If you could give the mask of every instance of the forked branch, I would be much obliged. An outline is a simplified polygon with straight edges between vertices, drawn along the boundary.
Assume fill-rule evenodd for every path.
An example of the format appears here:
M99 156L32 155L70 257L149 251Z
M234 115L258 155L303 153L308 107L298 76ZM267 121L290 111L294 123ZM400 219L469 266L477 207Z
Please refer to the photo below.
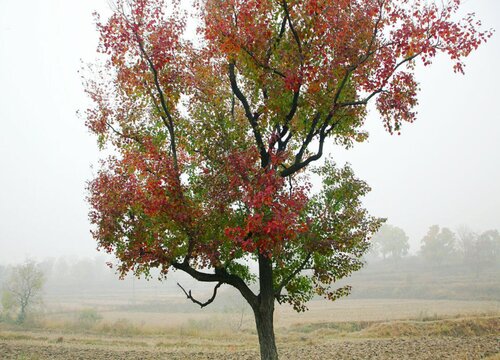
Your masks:
M175 262L171 264L175 269L180 270L185 272L195 279L202 282L218 282L227 284L232 286L237 289L252 307L256 306L257 302L257 297L242 279L238 276L234 274L230 274L223 268L216 268L214 273L209 273L201 272L193 268L186 261L181 263Z
M218 282L214 289L212 297L205 302L202 303L202 302L195 299L192 295L192 294L191 290L187 291L178 283L177 284L182 290L187 297L189 299L194 303L198 304L201 308L203 308L207 306L213 302L215 300L217 293L218 288L224 283L220 282Z

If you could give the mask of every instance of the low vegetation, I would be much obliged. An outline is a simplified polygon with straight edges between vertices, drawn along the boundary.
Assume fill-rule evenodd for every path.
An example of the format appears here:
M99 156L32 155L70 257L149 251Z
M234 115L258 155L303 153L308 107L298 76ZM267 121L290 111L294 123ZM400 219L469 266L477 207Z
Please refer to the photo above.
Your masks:
M188 356L192 359L257 359L256 331L247 329L236 332L228 331L223 322L189 321L177 329L135 325L125 320L110 323L99 319L91 327L83 326L78 328L75 323L59 327L50 322L40 323L37 328L28 330L14 324L0 326L0 350L3 355L2 359L63 359L69 355L81 358L106 359L134 358L138 356L142 359L181 359ZM329 359L335 354L342 354L345 350L343 359L373 358L378 359L399 359L403 358L420 359L478 359L488 357L493 360L500 351L500 315L466 317L457 313L453 318L421 319L398 321L358 321L299 323L289 327L280 327L277 331L277 340L283 356L289 359Z
M298 314L289 306L279 306L275 312L276 335L281 357L292 360L307 359L363 359L369 357L375 359L495 359L495 354L500 353L500 306L497 281L500 271L494 266L482 270L479 275L458 264L447 264L434 268L428 267L416 257L405 257L396 262L390 258L377 261L369 260L368 271L362 271L349 279L349 284L353 285L353 296L332 303L318 300L311 301L309 312ZM69 263L66 271L56 271L59 263L42 265L48 275L43 308L30 312L23 323L16 322L14 318L0 320L0 351L2 359L32 359L36 360L77 358L86 359L119 359L130 358L153 359L244 359L249 360L258 359L257 336L252 312L244 303L236 301L230 289L222 287L218 298L210 308L201 309L186 301L183 293L163 283L129 279L119 282L103 272L97 277L99 261ZM80 289L77 284L84 282L84 278L91 275L97 279L90 288ZM195 291L200 298L209 296L209 290L198 286Z

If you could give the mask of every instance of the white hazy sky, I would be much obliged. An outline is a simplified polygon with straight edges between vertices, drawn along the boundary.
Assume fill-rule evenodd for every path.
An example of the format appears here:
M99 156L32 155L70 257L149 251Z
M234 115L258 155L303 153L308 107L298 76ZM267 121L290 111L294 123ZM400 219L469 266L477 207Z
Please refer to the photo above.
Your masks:
M75 111L86 108L86 101L77 72L80 66L80 59L91 62L95 57L97 35L93 24L92 11L109 12L106 0L73 1L69 0L0 0L0 263L21 261L26 255L37 258L66 255L96 256L95 245L89 233L85 187L85 182L92 177L91 165L96 164L99 156L94 138L88 133ZM372 140L349 151L332 149L333 158L341 163L349 160L358 175L372 185L373 191L366 199L366 205L375 215L388 217L390 222L406 230L415 249L429 225L438 224L454 228L464 223L477 230L500 228L500 117L498 108L500 75L500 32L468 59L465 76L453 74L450 63L439 58L432 67L418 70L421 89L418 122L404 126L401 136L391 136L384 132L381 122L373 112L367 124ZM486 27L500 28L500 0L465 0L464 12L475 11Z

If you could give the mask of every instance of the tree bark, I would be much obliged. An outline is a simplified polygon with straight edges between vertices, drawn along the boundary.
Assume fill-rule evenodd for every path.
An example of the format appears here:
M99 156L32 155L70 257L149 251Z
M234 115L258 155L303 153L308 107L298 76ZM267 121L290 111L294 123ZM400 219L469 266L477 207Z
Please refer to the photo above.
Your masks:
M274 310L275 298L273 282L273 277L272 264L271 260L264 255L260 254L259 257L259 278L260 292L257 304L253 308L259 340L261 360L278 360L278 354L275 341L274 328Z
M274 333L273 320L274 307L270 309L254 309L254 312L260 348L261 360L278 360L278 356Z

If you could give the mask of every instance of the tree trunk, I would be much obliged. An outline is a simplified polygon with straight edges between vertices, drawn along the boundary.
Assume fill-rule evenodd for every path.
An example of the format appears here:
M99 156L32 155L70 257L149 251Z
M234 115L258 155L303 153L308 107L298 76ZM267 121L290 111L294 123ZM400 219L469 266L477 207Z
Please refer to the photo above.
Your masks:
M278 355L275 340L273 321L274 321L274 305L275 297L273 284L272 263L265 255L259 255L259 276L260 292L257 304L253 308L256 322L256 326L259 339L261 358L261 360L278 360Z
M22 303L20 311L17 318L17 323L19 324L23 324L25 320L26 316L26 306L23 304Z
M259 341L261 357L261 360L277 360L278 358L277 348L276 348L274 331L273 322L273 316L274 308L272 309L258 309L254 310L256 325Z

